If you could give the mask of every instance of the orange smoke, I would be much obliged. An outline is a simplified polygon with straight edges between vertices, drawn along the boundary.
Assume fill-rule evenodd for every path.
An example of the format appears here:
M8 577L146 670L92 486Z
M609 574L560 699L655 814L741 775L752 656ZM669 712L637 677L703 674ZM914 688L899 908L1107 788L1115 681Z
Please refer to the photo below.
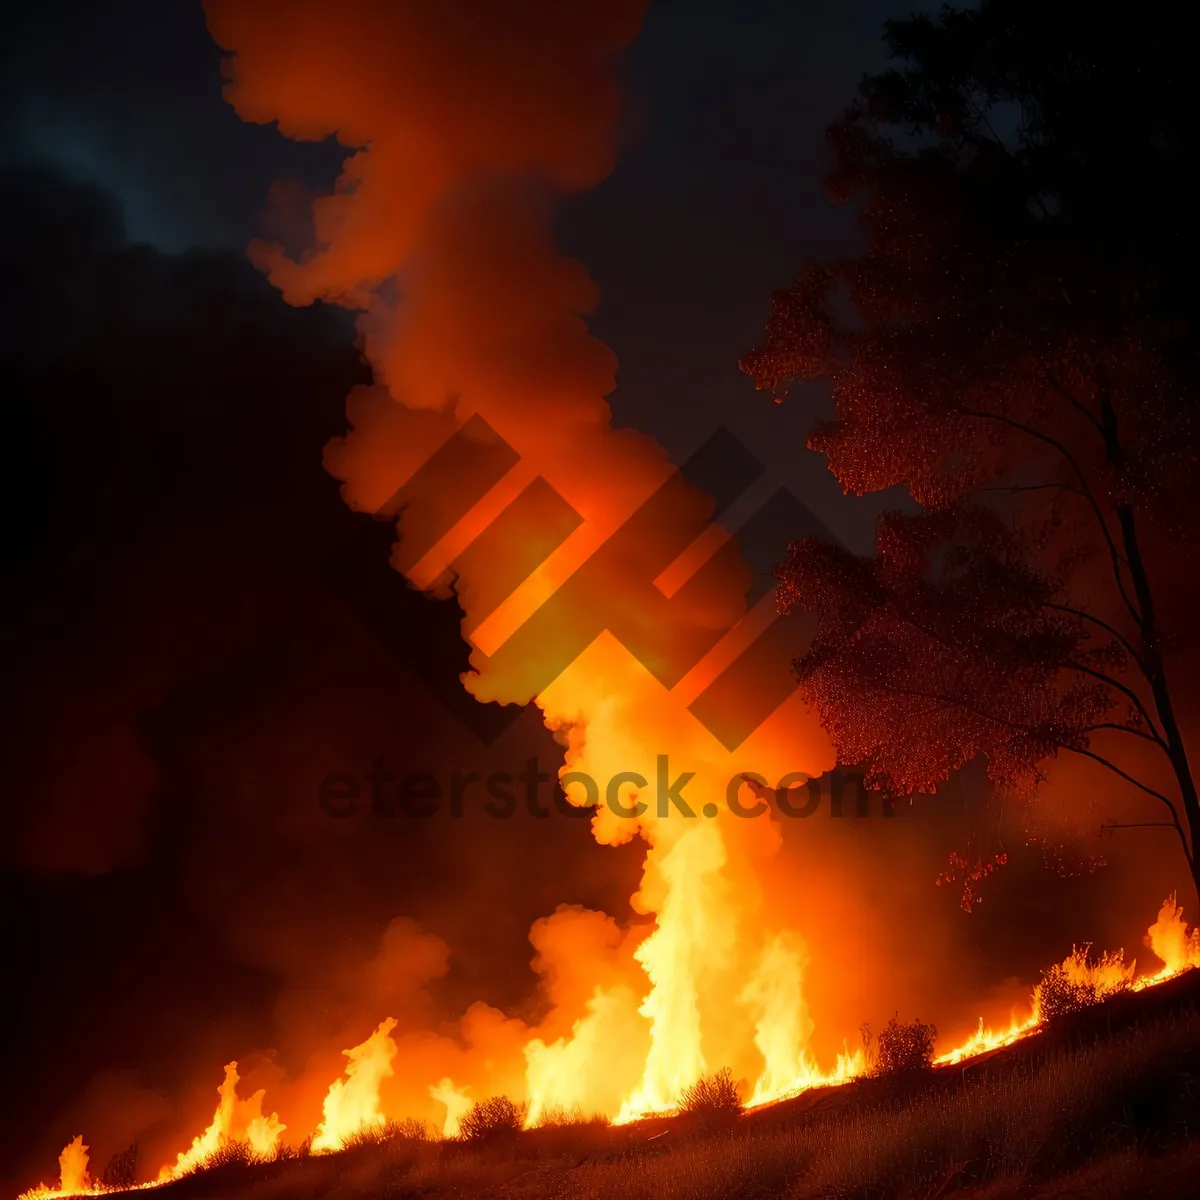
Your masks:
M655 921L620 981L594 983L551 1017L551 1037L525 1029L524 1086L532 1114L553 1106L631 1115L671 1108L679 1091L719 1061L762 1075L761 1045L771 1048L770 1078L805 1059L809 1027L790 1018L775 1031L779 1000L736 1001L781 931L763 929L757 865L779 845L769 822L729 822L725 783L750 761L777 777L800 766L816 774L832 763L827 741L797 704L766 725L734 757L687 710L704 683L704 664L676 689L687 666L741 619L752 578L731 544L707 524L713 501L679 482L671 485L631 539L612 535L671 475L663 451L643 435L613 429L605 395L614 388L614 357L586 328L597 294L584 268L555 251L548 227L557 194L596 183L612 166L617 93L611 63L639 27L641 3L471 5L452 29L420 4L238 5L213 0L206 7L213 37L231 52L227 97L245 120L271 121L292 138L335 135L351 149L336 193L313 206L313 250L297 261L277 246L255 245L250 253L293 304L327 299L360 310L359 333L377 385L349 397L352 431L327 449L326 462L352 507L378 510L449 435L480 415L521 459L464 513L459 487L400 508L394 565L419 586L458 597L472 651L467 687L481 700L538 704L565 747L563 772L629 780L613 794L623 803L650 807L626 821L598 808L592 827L599 842L646 841L645 875L634 906ZM649 790L672 762L692 776L686 799L704 816L691 821L659 808ZM532 494L565 500L563 535L530 558ZM563 621L530 618L550 595L570 599ZM689 559L693 581L671 578L670 566L693 541L705 548ZM545 687L538 666L566 649L564 669ZM497 595L494 579L510 577L514 560L529 566ZM796 998L801 976L793 969L779 992ZM803 954L799 931L786 931L793 956ZM603 631L619 608L621 639ZM630 1053L611 1053L616 1036Z
M861 1073L865 1056L847 1049L830 1064L815 1061L805 979L851 966L811 963L802 927L769 914L764 880L781 835L772 819L737 819L727 785L752 769L771 781L801 770L815 777L834 765L828 741L795 693L732 753L689 711L742 617L752 580L732 541L710 523L714 501L682 483L669 483L635 539L612 536L672 474L664 452L646 437L611 427L615 360L585 324L597 293L584 268L556 252L549 231L555 197L595 183L612 167L617 92L611 64L639 27L641 0L459 4L454 22L428 3L207 0L209 29L230 54L226 95L241 116L302 140L334 135L349 151L335 192L313 206L313 247L296 260L275 245L255 244L250 253L293 305L322 299L357 309L359 337L376 381L348 397L349 433L326 448L326 462L351 506L376 513L458 429L486 450L477 415L520 455L463 513L456 486L399 509L393 562L417 587L458 596L473 669L463 682L478 699L536 704L563 747L562 781L573 804L586 804L576 772L611 788L590 821L599 844L644 843L644 873L631 905L646 920L624 929L605 914L563 907L531 931L547 1012L527 1023L476 1002L449 1035L400 1028L390 1017L347 1055L346 1073L329 1087L312 1149L331 1152L389 1116L435 1116L452 1138L472 1101L503 1092L526 1104L530 1123L559 1108L626 1120L676 1107L681 1091L707 1071L729 1066L755 1105ZM212 1123L159 1179L185 1174L233 1139L265 1155L278 1146L283 1124L262 1114L263 1092L239 1101L231 1062ZM1150 945L1169 963L1194 962L1197 944L1174 907L1160 914ZM560 496L561 535L529 556L528 515ZM1131 981L1134 965L1107 958L1098 966L1072 955L1061 967L1071 979ZM941 1062L1020 1037L1040 1020L1036 996L1024 1023L997 1034L985 1029ZM580 638L588 635L548 685L536 668ZM427 947L427 978L446 966L438 947ZM547 617L542 602L566 594L571 604ZM695 815L662 798L673 786Z

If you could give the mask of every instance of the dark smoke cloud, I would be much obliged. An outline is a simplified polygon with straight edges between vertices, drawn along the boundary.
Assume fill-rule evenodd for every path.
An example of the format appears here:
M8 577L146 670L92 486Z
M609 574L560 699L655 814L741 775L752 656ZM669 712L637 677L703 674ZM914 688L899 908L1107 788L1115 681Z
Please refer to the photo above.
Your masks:
M249 264L234 255L165 255L126 243L112 204L101 194L43 173L6 174L2 191L11 318L2 331L10 443L3 627L13 709L0 735L6 767L3 903L10 1018L4 1022L4 1084L25 1098L0 1136L12 1188L53 1163L67 1125L86 1127L96 1167L140 1131L147 1158L177 1150L183 1127L208 1120L223 1062L272 1047L275 1076L299 1073L314 1050L337 1052L364 999L417 1021L459 1013L479 996L518 1009L533 993L528 928L562 901L621 911L637 873L631 856L597 853L584 822L466 815L462 820L326 816L317 803L320 781L333 771L367 772L378 755L392 771L520 770L532 754L552 773L561 751L536 719L521 718L488 749L430 691L421 674L455 691L466 661L456 604L425 600L385 564L391 531L347 510L320 461L322 444L344 428L345 393L366 377L344 316L321 306L292 310ZM336 573L362 560L380 568L345 580ZM363 618L366 611L393 614L386 630Z

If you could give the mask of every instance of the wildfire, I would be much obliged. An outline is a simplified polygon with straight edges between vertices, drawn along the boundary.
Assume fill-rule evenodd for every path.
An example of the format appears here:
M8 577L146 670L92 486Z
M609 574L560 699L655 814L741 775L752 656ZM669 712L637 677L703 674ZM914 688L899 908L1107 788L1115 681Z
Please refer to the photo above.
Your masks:
M1174 977L1192 967L1200 966L1200 927L1189 932L1181 907L1174 894L1166 899L1146 936L1146 943L1163 965L1157 972L1136 976L1136 961L1125 962L1123 951L1104 953L1096 961L1089 960L1088 947L1076 948L1059 964L1047 971L1032 993L1028 1013L1014 1017L1008 1027L998 1030L986 1028L981 1017L978 1031L960 1045L937 1056L936 1063L950 1064L1010 1045L1035 1031L1054 1014L1053 996L1060 988L1094 1003L1123 990L1139 991Z
M59 1157L61 1190L66 1193L86 1192L92 1190L92 1183L88 1171L88 1147L83 1144L82 1135L77 1135L63 1150Z
M255 1155L266 1158L274 1153L285 1127L274 1112L265 1118L261 1111L266 1090L259 1090L245 1100L238 1098L236 1090L239 1079L236 1060L226 1064L224 1081L218 1090L219 1102L209 1126L194 1139L188 1150L180 1153L175 1163L163 1167L159 1173L159 1182L166 1182L191 1172L230 1142L246 1141Z
M389 1036L397 1024L395 1019L387 1018L364 1043L342 1052L350 1060L343 1077L332 1083L324 1101L322 1122L316 1132L311 1147L314 1152L332 1151L342 1148L347 1138L363 1129L384 1124L385 1118L379 1107L379 1089L381 1081L393 1074L392 1061L397 1051L396 1042Z
M779 934L769 942L738 1000L755 1016L755 1043L764 1065L748 1097L747 1108L773 1103L816 1087L838 1086L864 1073L868 1064L864 1050L845 1048L830 1071L818 1068L805 1048L812 1023L801 996L806 954L796 935ZM1200 928L1190 930L1174 895L1165 900L1146 936L1146 944L1163 964L1156 972L1140 975L1120 950L1091 958L1087 947L1073 949L1062 962L1046 971L1031 993L1028 1010L1000 1029L986 1028L982 1019L975 1034L935 1057L935 1065L954 1064L1009 1045L1038 1031L1052 1015L1051 993L1063 988L1091 1003L1124 990L1142 991L1200 965ZM535 1037L525 1045L527 1125L533 1126L546 1111L579 1109L579 1097L590 1092L588 1081L579 1077L576 1067L589 1059L595 1040L621 1020L631 998L599 988L569 1037L549 1046ZM343 1052L349 1060L344 1075L333 1082L326 1095L322 1120L311 1140L313 1152L337 1151L355 1131L383 1124L388 1117L380 1100L380 1084L392 1075L398 1046L391 1035L398 1023L389 1017L361 1044ZM282 1144L283 1124L275 1113L264 1117L262 1089L244 1100L237 1096L237 1063L228 1063L212 1122L153 1181L136 1185L137 1191L160 1186L203 1167L224 1145L246 1142L252 1159L269 1160ZM704 1058L691 1053L684 1066L661 1057L657 1064L648 1063L639 1086L608 1112L615 1124L674 1109L680 1092L706 1070ZM18 1200L51 1200L120 1190L102 1186L88 1172L88 1148L79 1134L65 1146L59 1158L60 1186L41 1185L24 1193ZM428 1087L428 1095L445 1109L442 1137L455 1138L473 1099L447 1075ZM652 1023L660 1011L688 1012L688 1004L670 993L660 1007L641 1004L640 1013ZM682 1044L691 1052L695 1044L685 1037Z
M562 908L531 934L551 1011L535 1026L474 1004L452 1038L400 1029L390 1016L349 1051L344 1073L328 1087L310 1149L328 1153L388 1119L444 1113L443 1137L455 1137L473 1100L504 1092L525 1104L529 1124L554 1110L602 1113L619 1122L670 1110L705 1072L727 1066L750 1079L748 1103L761 1106L812 1087L842 1084L866 1070L866 1053L845 1048L829 1071L816 1064L804 984L810 954L799 932L771 923L762 867L779 848L775 822L733 819L727 780L786 777L801 765L815 777L834 765L832 747L795 690L731 753L690 707L760 633L764 605L746 612L754 574L713 514L714 497L683 482L651 439L611 424L615 360L586 325L598 297L587 272L553 246L546 196L596 184L612 166L617 85L610 64L638 30L640 1L528 6L481 3L442 36L419 5L324 4L316 20L295 15L312 5L256 6L208 0L209 28L232 54L226 95L243 116L306 139L337 134L349 151L341 183L313 212L318 245L295 261L279 246L256 243L251 254L291 303L339 302L359 313L360 343L377 380L348 397L349 432L326 447L326 463L352 507L378 514L456 437L471 444L474 466L443 491L399 504L394 563L416 587L457 596L472 657L465 683L477 700L536 705L563 747L562 786L583 776L615 785L590 818L599 844L645 843L643 875L632 906L647 922L625 929L603 914ZM1149 986L1200 963L1200 940L1171 898L1147 935L1163 969L1140 979L1123 957L1075 951L1036 988L1028 1012L1000 1031L984 1028L936 1060L947 1064L1017 1041L1047 1020L1050 998ZM238 1142L256 1159L276 1155L286 1126L263 1110L264 1092L239 1099L236 1063L228 1064L212 1121L147 1187L179 1179ZM23 1200L98 1193L80 1136L62 1152L60 1187L36 1187ZM481 425L521 459L488 483ZM672 794L694 808L692 821L671 812ZM547 527L531 518L557 512Z
M448 1139L458 1136L462 1119L472 1106L472 1102L465 1092L455 1086L450 1077L445 1077L436 1084L429 1087L430 1096L445 1107L446 1113L442 1129L443 1137Z

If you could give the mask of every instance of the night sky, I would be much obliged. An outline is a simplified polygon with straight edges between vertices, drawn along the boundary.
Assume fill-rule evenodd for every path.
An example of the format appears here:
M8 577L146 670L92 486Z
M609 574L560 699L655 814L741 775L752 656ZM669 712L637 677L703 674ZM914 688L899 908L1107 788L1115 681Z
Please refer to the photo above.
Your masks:
M591 192L566 200L559 219L561 246L588 266L603 297L593 328L618 354L621 378L613 402L617 420L645 430L682 458L720 423L730 427L845 539L862 546L874 520L869 504L839 505L840 490L819 461L796 453L812 411L763 404L736 365L759 335L772 289L786 285L803 259L839 253L857 245L852 212L828 204L822 182L829 164L823 131L851 99L860 74L882 65L881 24L896 8L886 0L839 3L666 3L653 4L625 65L627 91L622 153L616 172ZM207 33L199 3L39 5L29 11L10 46L8 157L45 164L104 188L118 201L130 239L174 252L190 247L240 249L258 232L268 187L277 178L298 179L313 189L328 190L344 155L336 145L291 143L269 128L244 124L220 97L220 52Z
M636 848L600 849L570 821L423 823L333 822L316 808L316 779L372 761L540 761L553 772L559 750L529 711L488 749L429 690L461 703L456 674L467 665L454 610L422 599L385 567L389 532L347 511L320 465L321 445L344 430L345 392L368 377L344 311L287 308L241 253L261 228L269 185L281 178L328 190L344 154L333 144L298 144L240 120L220 96L220 55L193 0L72 4L43 0L7 32L3 114L6 320L3 341L9 428L4 636L17 704L2 733L7 777L3 891L6 998L2 1066L11 1119L0 1130L0 1192L50 1167L65 1138L86 1120L100 1160L127 1140L127 1127L105 1115L136 1113L152 1147L211 1109L212 1071L239 1045L276 1045L284 1063L304 1045L300 1027L339 1029L359 966L395 915L421 920L454 947L455 965L436 999L452 1012L479 995L519 1013L529 1002L528 925L560 902L589 904L625 918L639 868ZM821 2L656 0L622 70L627 90L619 165L605 182L561 205L559 246L588 266L602 293L593 327L620 359L615 419L657 437L679 461L724 423L841 539L864 551L882 500L850 501L803 442L820 402L773 405L736 366L760 336L772 289L787 285L806 257L828 257L859 245L851 210L827 202L825 129L852 98L860 75L883 64L880 30L891 0ZM963 968L943 999L985 993L1061 953L1061 930L1036 921L1021 862L999 883L995 907L965 926L951 896L931 888L955 833L938 825L927 838L871 830L847 861L867 904L927 906L946 922L918 953L916 932L897 923L892 944L915 947L906 971L863 980L865 1012L825 1023L839 1034L921 992L923 953L958 948ZM1130 889L1137 924L1162 896L1118 873L1061 884L1078 914L1099 894ZM1098 921L1073 933L1103 941L1114 931ZM893 872L872 870L886 841ZM867 994L886 976L896 994Z

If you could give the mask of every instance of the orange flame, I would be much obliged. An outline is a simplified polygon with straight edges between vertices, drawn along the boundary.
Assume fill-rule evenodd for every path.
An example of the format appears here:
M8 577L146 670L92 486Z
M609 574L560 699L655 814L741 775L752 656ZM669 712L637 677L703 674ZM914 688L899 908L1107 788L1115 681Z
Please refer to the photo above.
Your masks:
M1121 951L1104 953L1095 961L1088 960L1088 947L1074 949L1055 969L1068 984L1089 988L1097 1001L1124 989L1139 991L1172 978L1190 968L1200 966L1200 927L1189 933L1182 909L1173 894L1165 900L1146 937L1147 944L1164 965L1152 974L1137 976L1135 962L1126 963ZM936 1063L953 1063L1009 1045L1037 1030L1044 1020L1042 997L1043 982L1036 986L1031 996L1029 1011L1023 1016L1014 1016L1007 1027L997 1030L986 1028L982 1017L977 1032L958 1046L937 1056Z
M60 1191L65 1194L74 1194L90 1191L92 1185L88 1170L88 1147L83 1144L82 1135L77 1135L63 1150L59 1157L60 1171Z
M432 1098L445 1106L446 1112L442 1129L443 1137L447 1139L457 1137L460 1131L461 1120L471 1108L473 1102L462 1089L456 1087L450 1077L444 1077L436 1084L430 1086L429 1093Z
M260 1157L269 1157L276 1149L286 1126L281 1123L276 1112L264 1117L261 1110L266 1090L259 1090L244 1101L237 1096L236 1089L239 1079L236 1060L226 1064L224 1081L218 1090L219 1102L209 1126L194 1139L189 1149L179 1154L175 1163L163 1167L159 1174L160 1182L178 1178L193 1171L227 1143L242 1140L249 1142L253 1153Z
M447 495L446 514L413 504L398 513L398 558L421 531L442 530L404 570L415 585L445 592L452 576L472 654L468 689L481 701L536 704L565 749L562 773L625 781L592 816L592 835L606 846L640 839L647 849L633 908L649 919L649 932L630 931L612 971L557 1005L545 1024L531 1028L480 1005L467 1014L480 1047L476 1062L447 1039L444 1060L416 1075L412 1095L444 1107L443 1136L456 1137L471 1096L522 1083L531 1123L552 1108L603 1113L621 1121L671 1109L704 1071L736 1061L752 1079L750 1103L761 1105L813 1086L843 1083L864 1071L865 1055L847 1048L825 1072L810 1051L813 1026L804 995L806 952L800 933L764 921L759 866L780 844L774 822L731 820L725 784L751 764L774 780L801 766L815 775L834 765L829 742L796 696L731 755L688 709L729 644L755 628L745 609L750 569L733 554L724 556L708 590L689 587L700 564L688 550L659 562L661 528L616 553L612 534L670 474L664 451L645 436L612 426L613 355L587 329L597 293L584 268L556 252L532 175L551 193L595 184L611 168L616 85L610 62L637 32L642 0L580 0L567 6L478 3L447 32L418 5L294 3L264 7L208 0L208 23L219 43L233 50L227 95L241 115L305 139L337 134L351 150L338 189L315 206L315 251L292 261L279 246L256 245L251 253L292 304L329 300L358 310L361 342L377 381L347 399L352 430L326 448L326 462L351 506L376 512L437 448L478 413L523 459L464 517ZM679 645L707 644L712 652L670 689L611 632L590 633L583 648L548 687L529 667L545 646L507 654L536 607L592 566L572 620L613 594L641 599L642 557L656 564L646 591L651 606L671 599ZM486 544L496 512L540 476L581 521L505 600L487 586L513 546ZM346 1072L329 1086L312 1149L336 1152L356 1132L386 1121L380 1084L394 1073L396 1020L388 1018L362 1043L346 1051ZM247 1139L258 1154L273 1152L285 1126L262 1113L263 1092L238 1100L236 1064L230 1062L212 1122L158 1179L186 1175L231 1139ZM682 486L658 523L714 556L724 552L709 498ZM1188 933L1172 897L1150 930L1150 946L1166 964L1153 983L1198 963L1200 936ZM1070 954L1059 970L1099 994L1140 983L1121 954L1090 962L1085 951ZM984 1028L936 1060L945 1064L1010 1043L1038 1028L1042 1006L1036 989L1028 1013L998 1032ZM692 821L658 807L660 777L685 768ZM629 608L630 640L660 625L635 603ZM613 797L634 816L615 816Z
M676 920L667 904L655 933L638 947L638 958L649 971L663 971L664 988L653 974L646 1002L623 985L596 989L569 1035L550 1043L533 1036L524 1044L529 1126L548 1111L598 1111L627 1122L649 1112L673 1110L681 1093L707 1066L696 1031L705 959L696 955L687 920ZM767 941L737 1000L754 1017L754 1042L763 1065L746 1106L769 1104L814 1087L840 1085L866 1070L865 1051L845 1048L830 1071L817 1068L807 1048L812 1026L801 992L807 952L798 936L784 930ZM934 1057L937 1065L953 1064L1009 1045L1037 1031L1044 1022L1041 999L1049 977L1054 976L1100 1000L1121 990L1141 991L1200 965L1200 929L1189 929L1174 895L1165 901L1145 940L1164 965L1156 972L1140 976L1119 950L1091 959L1087 947L1075 948L1032 990L1028 1011L999 1030L980 1025L968 1039ZM379 1084L393 1073L395 1019L388 1018L363 1043L346 1051L347 1069L329 1088L312 1149L334 1152L356 1131L384 1123ZM220 1102L208 1127L149 1183L136 1186L149 1189L192 1172L227 1141L246 1140L258 1157L269 1157L280 1144L285 1127L276 1114L262 1116L263 1090L240 1100L236 1062L229 1063L219 1092ZM721 840L712 837L677 840L664 861L665 879L685 892L707 873L721 868ZM56 1200L106 1191L88 1175L88 1148L79 1134L60 1153L60 1187L41 1185L24 1193L18 1200ZM467 1089L446 1076L427 1088L430 1097L445 1108L442 1136L455 1138L472 1101ZM685 1018L680 1037L661 1024L656 1038L645 1039L645 1023L669 1012ZM619 1080L636 1077L637 1084L622 1094ZM667 972L674 966L680 970L674 981Z
M387 1018L379 1025L371 1036L362 1043L342 1052L349 1060L344 1077L333 1082L324 1100L323 1117L312 1143L315 1152L339 1150L351 1135L363 1129L384 1124L385 1118L379 1107L379 1090L382 1080L393 1075L392 1061L397 1053L397 1045L390 1035L397 1024L395 1019Z

